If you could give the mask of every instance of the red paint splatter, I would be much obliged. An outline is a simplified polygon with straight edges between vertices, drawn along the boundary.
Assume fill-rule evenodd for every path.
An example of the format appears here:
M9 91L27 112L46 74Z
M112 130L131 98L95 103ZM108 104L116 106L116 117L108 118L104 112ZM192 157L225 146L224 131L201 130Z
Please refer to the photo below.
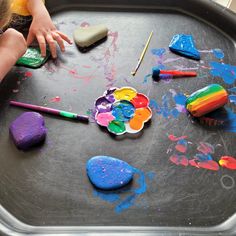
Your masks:
M50 99L50 102L60 102L61 100L62 99L58 96L55 97Z
M172 141L177 141L182 140L187 138L187 136L184 136L178 137L172 134L171 134L167 136L169 137L168 138Z
M202 162L198 162L197 160L193 159L191 160L189 160L189 164L192 166L199 168L203 168L205 169L217 171L219 170L219 166L217 162L213 160L209 160Z
M188 166L188 160L185 156L181 155L174 154L176 155L172 155L170 158L170 161L175 164L177 165Z
M177 144L175 147L176 150L182 153L186 153L187 150L187 146L182 144Z
M28 71L26 71L24 75L26 77L32 77L33 73L32 75L32 72Z
M90 23L86 22L82 22L80 26L81 27L86 27L90 26Z
M204 154L214 153L214 148L211 144L204 142L200 142L200 144L197 149L199 151Z
M232 170L236 170L236 159L234 157L228 156L222 156L220 160L219 161L220 166L224 167L225 168L231 169Z

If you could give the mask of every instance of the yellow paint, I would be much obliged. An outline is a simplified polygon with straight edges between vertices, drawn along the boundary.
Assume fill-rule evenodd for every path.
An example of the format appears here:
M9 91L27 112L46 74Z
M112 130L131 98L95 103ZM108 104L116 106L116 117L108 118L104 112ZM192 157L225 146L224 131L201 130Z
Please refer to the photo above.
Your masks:
M12 3L11 7L12 13L13 13L23 16L27 16L31 15L29 11L28 12L27 4L28 0L13 0ZM45 2L45 0L41 0L44 2Z
M219 98L221 98L225 96L227 96L227 95L226 91L219 91L219 92L212 94L199 98L187 105L187 109L191 111L193 108L201 106L206 104L204 103L209 103L214 101Z
M120 89L118 89L113 93L115 98L118 100L125 100L129 101L133 99L137 94L137 93L138 92L133 89L128 87L124 87Z

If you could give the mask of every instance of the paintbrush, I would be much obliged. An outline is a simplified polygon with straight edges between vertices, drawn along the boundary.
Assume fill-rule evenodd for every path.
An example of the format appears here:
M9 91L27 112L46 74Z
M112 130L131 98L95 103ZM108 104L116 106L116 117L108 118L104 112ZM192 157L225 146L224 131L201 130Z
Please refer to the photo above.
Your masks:
M89 117L87 116L81 115L77 115L79 114L69 112L56 109L40 106L30 104L19 102L14 101L10 101L10 105L18 107L20 107L28 109L35 111L43 112L46 113L58 116L60 116L64 117L81 121L85 122L89 122Z
M169 75L173 77L173 78L178 77L196 77L197 75L198 74L194 71L186 71L170 70L161 70L157 67L153 67L152 70L152 77L155 78L159 78L160 75Z
M136 73L140 66L142 62L148 47L150 43L151 39L153 35L153 30L150 34L150 35L143 50L141 55L138 61L136 68L135 67L134 71L131 72L131 75L135 76Z

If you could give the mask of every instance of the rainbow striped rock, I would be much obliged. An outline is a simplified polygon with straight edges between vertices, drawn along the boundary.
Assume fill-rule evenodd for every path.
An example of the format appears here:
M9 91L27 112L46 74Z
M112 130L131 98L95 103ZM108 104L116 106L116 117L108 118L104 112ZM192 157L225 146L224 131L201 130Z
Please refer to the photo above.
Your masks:
M210 85L199 90L198 90L189 96L186 101L186 107L189 112L195 117L200 117L217 109L225 105L228 101L228 94L227 92L221 85L217 84L212 84Z

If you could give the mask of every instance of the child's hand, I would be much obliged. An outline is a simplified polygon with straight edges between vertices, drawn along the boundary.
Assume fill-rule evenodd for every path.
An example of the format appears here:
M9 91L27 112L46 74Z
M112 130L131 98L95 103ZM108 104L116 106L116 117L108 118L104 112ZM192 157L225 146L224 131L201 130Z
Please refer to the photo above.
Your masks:
M19 32L11 28L8 28L0 37L0 49L12 56L12 60L15 61L14 63L26 52L27 48L26 42L24 36Z
M24 54L27 48L26 42L22 34L15 30L10 28L11 29L6 30L0 37L0 55L1 59L0 68L0 81L3 79L6 74L10 71L11 67L15 65L16 61Z
M42 11L37 14L33 15L33 19L30 27L29 32L27 39L27 45L29 46L33 41L36 38L39 44L42 56L45 57L46 55L46 43L48 43L53 59L57 57L56 46L55 40L57 42L62 52L66 51L65 50L64 41L69 42L67 43L72 44L72 42L66 35L61 32L57 30L50 17L50 16L47 11Z

